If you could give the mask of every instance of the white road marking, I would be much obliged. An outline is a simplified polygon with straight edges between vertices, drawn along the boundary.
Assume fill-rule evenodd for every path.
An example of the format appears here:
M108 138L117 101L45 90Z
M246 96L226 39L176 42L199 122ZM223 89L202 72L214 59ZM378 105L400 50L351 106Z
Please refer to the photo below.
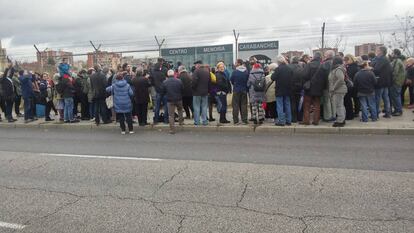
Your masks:
M61 154L45 153L41 153L38 155L47 156L62 157L81 158L86 158L103 159L107 159L124 160L128 160L147 161L161 161L164 159L152 158L143 158L129 157L113 156L109 156L91 155L86 155L68 154Z
M20 230L24 229L26 227L25 225L15 224L11 223L3 222L0 221L0 228L7 228L11 229Z

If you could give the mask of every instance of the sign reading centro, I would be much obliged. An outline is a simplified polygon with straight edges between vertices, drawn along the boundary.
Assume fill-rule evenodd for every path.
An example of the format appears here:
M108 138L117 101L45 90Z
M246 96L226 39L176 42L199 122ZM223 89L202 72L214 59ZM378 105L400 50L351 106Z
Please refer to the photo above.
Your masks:
M279 45L279 42L277 41L264 41L266 42L261 42L245 43L241 43L238 45L239 49L239 51L243 51L262 50L273 50L278 49Z
M195 53L195 48L193 47L189 47L187 48L182 48L166 49L162 49L161 51L161 55L163 56L167 56L184 55L194 55Z
M208 46L200 47L191 47L183 48L163 49L161 51L161 55L164 56L168 56L189 55L203 54L222 53L232 53L233 51L233 45L231 44L227 44L225 45Z

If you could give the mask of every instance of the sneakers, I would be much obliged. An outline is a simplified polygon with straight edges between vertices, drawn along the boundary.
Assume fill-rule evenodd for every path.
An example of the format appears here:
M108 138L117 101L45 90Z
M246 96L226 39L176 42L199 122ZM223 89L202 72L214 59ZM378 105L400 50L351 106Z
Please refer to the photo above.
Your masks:
M122 130L121 135L125 135L126 133L127 132L123 131Z
M331 126L336 127L344 127L346 123L345 122L345 121L341 123L340 122L336 122Z
M397 117L401 116L404 114L401 112L396 112L392 114L392 116Z
M130 131L129 134L134 134L135 132L134 131Z

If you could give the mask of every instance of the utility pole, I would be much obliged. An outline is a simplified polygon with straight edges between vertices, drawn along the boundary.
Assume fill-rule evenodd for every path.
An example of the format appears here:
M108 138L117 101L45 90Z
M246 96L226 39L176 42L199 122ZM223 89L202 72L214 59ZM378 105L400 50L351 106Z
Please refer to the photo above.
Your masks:
M322 49L321 47L322 50L322 53L324 53L324 47L325 43L324 45L325 31L325 22L323 22L322 31L322 43L321 41L322 45Z
M158 46L159 56L160 58L162 54L161 53L161 48L165 41L164 37L160 43L157 37L158 36L155 36L155 39Z
M233 28L233 32L235 40L235 57L234 61L236 61L238 58L238 41L240 33L237 33L236 35L236 30L234 29Z
M99 52L99 48L100 49L102 44L98 44L100 45L97 47L94 45L92 41L90 41L90 43L94 49L94 64L92 65L96 65L97 63L97 53Z
M34 43L34 48L35 48L38 54L40 61L41 69L43 73L44 70L44 64L42 56L42 54L35 44Z

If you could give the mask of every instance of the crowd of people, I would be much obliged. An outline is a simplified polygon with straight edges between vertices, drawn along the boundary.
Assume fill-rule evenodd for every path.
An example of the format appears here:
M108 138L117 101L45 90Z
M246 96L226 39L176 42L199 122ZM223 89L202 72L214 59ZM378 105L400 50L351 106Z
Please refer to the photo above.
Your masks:
M15 117L23 117L26 123L36 121L41 107L45 121L54 121L51 114L52 109L60 122L69 123L76 123L81 120L94 122L98 125L119 121L122 134L126 134L126 125L130 134L134 133L133 124L135 122L142 126L148 125L148 110L152 107L154 113L153 124L164 123L169 124L171 134L175 133L175 122L184 125L184 111L187 119L193 119L196 126L205 125L217 120L213 118L213 107L216 106L220 124L248 125L249 121L258 126L267 120L281 127L295 123L306 125L318 125L321 121L332 122L334 127L344 127L347 121L357 118L362 122L378 121L383 111L383 118L398 117L403 114L404 94L409 89L410 102L409 108L414 108L414 58L405 58L398 49L394 49L389 55L386 47L378 47L376 52L359 57L351 55L336 54L331 49L323 54L317 52L313 56L291 57L277 56L275 63L266 65L260 64L254 56L247 61L239 59L230 69L221 61L213 68L198 60L190 70L179 62L174 70L170 64L161 58L149 68L139 65L135 67L129 64L120 65L114 70L98 65L75 73L65 57L58 66L56 74L36 73L26 70L17 70L11 62L0 77L0 106L8 123L16 121ZM227 119L228 98L231 94L232 122ZM24 115L19 111L23 99ZM251 117L247 117L250 109Z

